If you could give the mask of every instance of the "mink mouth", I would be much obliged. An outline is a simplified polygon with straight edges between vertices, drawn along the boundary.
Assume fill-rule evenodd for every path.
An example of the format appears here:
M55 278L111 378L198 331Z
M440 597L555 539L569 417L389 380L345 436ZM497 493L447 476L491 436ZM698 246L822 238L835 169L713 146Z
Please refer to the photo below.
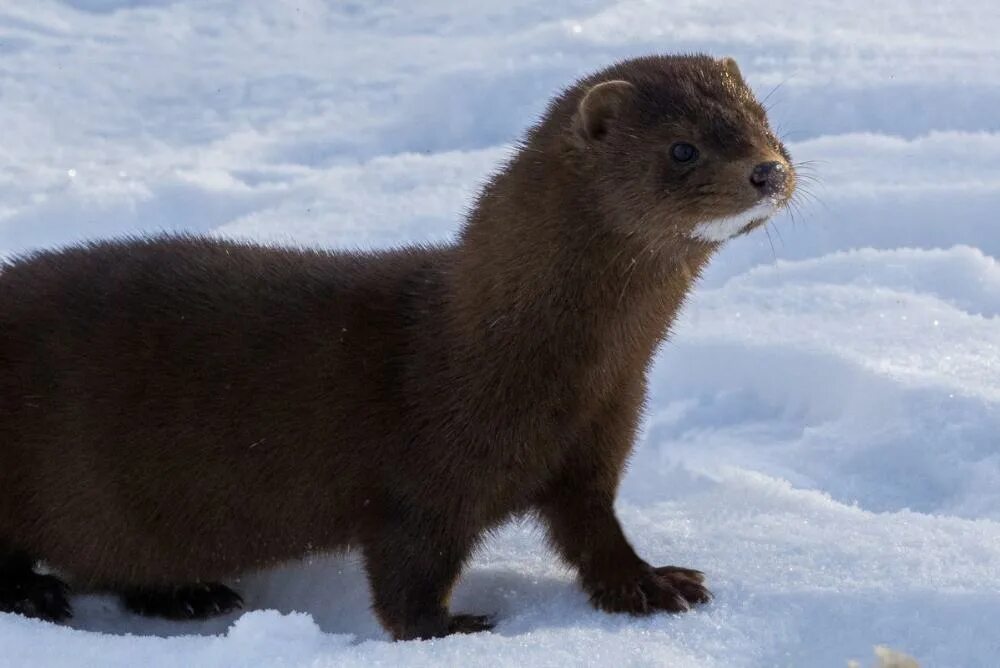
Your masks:
M738 232L737 236L748 233L754 229L765 223L769 219L765 217L761 217L752 220L746 225Z
M761 225L778 211L781 207L781 203L773 198L763 198L755 204L736 214L708 220L696 224L691 233L695 239L712 243L720 243L737 236L744 234Z

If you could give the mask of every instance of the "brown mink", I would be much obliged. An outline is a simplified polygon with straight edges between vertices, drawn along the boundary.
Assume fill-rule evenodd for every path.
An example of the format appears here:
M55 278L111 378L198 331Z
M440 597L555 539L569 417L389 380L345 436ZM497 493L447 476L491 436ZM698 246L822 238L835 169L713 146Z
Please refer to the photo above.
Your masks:
M483 533L517 514L534 513L546 527L554 550L575 569L594 606L612 612L682 611L710 599L698 570L652 566L635 553L615 515L613 503L644 403L647 368L700 271L725 238L752 230L786 203L796 184L790 159L732 60L700 56L651 56L622 62L577 82L554 99L511 158L483 188L455 243L363 253L291 249L185 236L100 241L28 254L4 263L0 277L0 609L53 620L71 615L66 586L117 592L135 612L179 618L206 616L239 607L239 595L218 581L308 554L357 547L363 555L378 618L395 639L423 638L492 628L488 617L449 612L449 593ZM40 560L59 575L36 572Z

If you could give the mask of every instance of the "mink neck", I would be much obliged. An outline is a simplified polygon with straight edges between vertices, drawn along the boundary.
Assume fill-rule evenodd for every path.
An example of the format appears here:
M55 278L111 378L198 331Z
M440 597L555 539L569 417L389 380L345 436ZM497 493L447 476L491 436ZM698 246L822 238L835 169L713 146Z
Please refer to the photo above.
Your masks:
M595 375L611 381L637 367L645 368L709 256L711 248L682 240L666 243L638 234L630 235L606 219L584 175L574 172L557 152L524 150L486 187L461 234L456 251L456 263L450 279L449 319L463 342L485 355L507 355L506 371L516 383L552 382L554 378L580 384Z

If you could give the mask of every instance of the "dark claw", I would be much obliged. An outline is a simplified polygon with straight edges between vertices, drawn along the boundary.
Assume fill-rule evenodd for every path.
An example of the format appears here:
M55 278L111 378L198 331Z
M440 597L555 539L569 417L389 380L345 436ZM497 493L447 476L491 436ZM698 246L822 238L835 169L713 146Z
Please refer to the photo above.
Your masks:
M704 582L705 575L702 571L673 566L663 566L661 567L656 567L652 570L658 575L670 577L686 578L700 584Z

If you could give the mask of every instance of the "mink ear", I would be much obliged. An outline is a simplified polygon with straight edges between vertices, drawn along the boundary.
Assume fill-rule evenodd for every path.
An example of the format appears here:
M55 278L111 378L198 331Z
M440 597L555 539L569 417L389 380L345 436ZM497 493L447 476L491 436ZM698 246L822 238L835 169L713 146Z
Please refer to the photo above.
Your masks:
M625 104L634 92L634 87L631 83L621 80L612 80L596 84L588 90L579 104L577 111L573 119L573 129L575 134L585 142L599 141L606 135L611 121L619 115Z
M727 73L737 81L742 82L743 78L737 63L733 57L726 57L721 60L723 67Z

